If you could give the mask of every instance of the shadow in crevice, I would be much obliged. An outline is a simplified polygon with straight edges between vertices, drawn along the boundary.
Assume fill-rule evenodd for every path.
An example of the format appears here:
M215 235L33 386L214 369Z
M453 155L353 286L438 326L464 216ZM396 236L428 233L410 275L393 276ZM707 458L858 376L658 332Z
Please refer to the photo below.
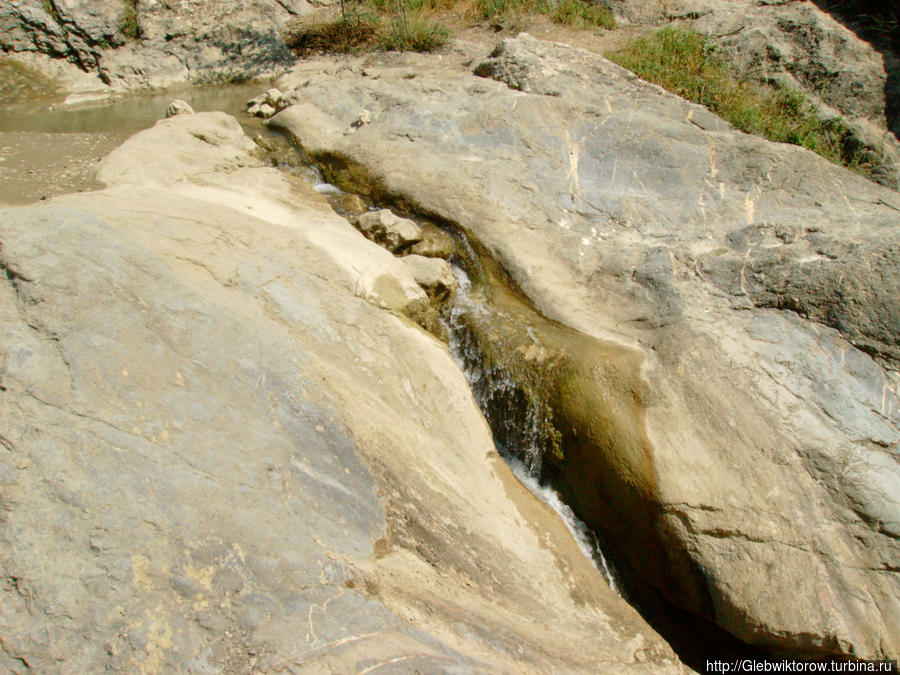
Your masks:
M886 108L885 115L886 127L900 140L900 0L813 0L817 6L872 45L883 57L886 74L885 95Z

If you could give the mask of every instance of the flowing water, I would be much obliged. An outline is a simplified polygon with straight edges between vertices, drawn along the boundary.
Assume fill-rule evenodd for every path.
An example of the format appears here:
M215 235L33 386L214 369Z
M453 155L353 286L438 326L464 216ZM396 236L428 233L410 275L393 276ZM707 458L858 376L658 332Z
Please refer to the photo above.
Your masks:
M496 448L516 477L533 495L556 512L565 524L583 553L603 576L614 591L620 592L612 568L603 554L596 536L562 500L554 488L541 480L542 458L546 450L542 429L544 412L536 401L526 396L522 388L509 373L499 367L487 365L469 326L471 321L491 321L493 312L481 296L473 292L472 283L464 269L458 265L452 266L459 285L452 304L444 313L442 323L448 336L451 354L463 372L494 434ZM534 343L540 343L531 328L526 328ZM466 241L466 247L471 257L475 255Z

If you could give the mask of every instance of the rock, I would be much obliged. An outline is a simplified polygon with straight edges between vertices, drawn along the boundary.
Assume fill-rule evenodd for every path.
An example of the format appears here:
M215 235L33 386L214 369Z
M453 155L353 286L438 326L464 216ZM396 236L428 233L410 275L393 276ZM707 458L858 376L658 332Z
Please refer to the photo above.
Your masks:
M422 240L412 245L409 249L410 253L433 258L441 258L450 259L456 252L456 242L451 235L434 225L426 222L420 226L422 234Z
M179 115L190 114L195 114L195 112L189 103L181 99L174 99L169 105L166 111L165 117L168 118Z
M416 281L426 292L431 299L437 302L444 302L454 293L457 287L457 281L449 264L444 260L437 258L430 258L415 254L404 256L401 260L410 269Z
M400 253L417 242L421 241L421 231L416 223L408 219L401 218L392 213L389 209L381 209L376 211L368 212L357 217L354 222L357 228L369 239L377 243L393 253Z
M305 184L255 161L237 123L219 113L174 116L135 136L103 162L105 190L62 197L0 214L0 354L0 474L2 478L0 660L4 670L52 672L271 672L297 670L353 672L385 666L425 671L685 672L666 645L603 583L557 517L520 486L498 456L461 373L440 343L369 297L375 286L416 287L406 264L362 237Z
M289 102L278 89L272 88L263 93L247 101L247 112L252 116L267 118L282 110L288 106Z
M775 82L792 89L799 89L819 105L824 115L838 117L849 126L858 142L881 158L875 168L875 180L894 189L900 188L900 143L887 129L885 90L887 79L884 57L869 44L811 2L763 3L717 3L716 9L692 23L694 28L713 37L717 52L742 72L751 74L762 81Z
M56 57L68 57L86 70L96 70L100 48L121 45L124 41L120 23L122 4L119 0L72 0L68 2L43 2L39 0L0 0L0 50L13 52L36 51Z
M773 2L702 0L680 0L669 3L617 0L616 11L626 21L662 24L673 20L709 36L716 52L740 72L762 83L775 83L802 92L819 107L825 118L839 118L849 129L852 139L866 151L873 170L873 180L896 190L900 187L900 143L886 115L886 93L889 89L888 61L897 59L892 52L880 53L814 2Z
M86 71L94 73L113 91L156 88L187 82L227 82L275 74L287 68L294 58L279 33L290 20L311 8L302 0L253 0L249 2L222 0L200 3L123 2L119 0L70 0L45 3L41 0L0 0L0 51L18 53L41 53L70 60Z
M269 122L289 131L311 157L341 159L332 169L356 190L388 197L458 226L490 252L533 306L565 331L550 331L543 349L563 357L541 370L557 420L561 457L546 457L574 511L604 534L654 593L709 619L745 642L797 655L845 655L880 658L900 651L900 582L892 572L900 555L900 376L899 200L897 195L796 146L776 144L738 132L704 109L647 84L597 55L524 36L508 40L478 72L501 80L478 78L430 56L406 55L386 64L343 64L342 78L331 77L332 62L301 62L277 84L288 95L302 86L302 99ZM523 330L523 343L503 352L539 369L541 347ZM365 134L343 135L361 107L374 114Z
M287 105L283 95L277 88L271 88L265 92L265 102L271 107L277 111L284 109Z
M368 211L369 206L363 198L356 194L339 191L325 194L326 199L335 211L341 215L350 218L354 218Z

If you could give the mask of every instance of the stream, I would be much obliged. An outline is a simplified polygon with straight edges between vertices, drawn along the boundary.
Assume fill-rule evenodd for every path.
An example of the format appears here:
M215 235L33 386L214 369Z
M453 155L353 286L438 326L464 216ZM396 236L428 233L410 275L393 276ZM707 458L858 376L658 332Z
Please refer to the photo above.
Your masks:
M247 134L261 145L273 166L305 179L346 218L355 214L345 206L351 196L323 179L321 172L278 132L269 130L262 120L244 114L246 100L258 94L265 85L259 84L184 88L158 93L131 95L100 103L61 107L61 99L51 84L29 77L11 64L0 60L0 185L0 203L26 204L58 194L102 188L92 176L96 162L134 133L148 128L164 117L167 106L175 97L187 101L197 112L222 110L238 119ZM611 568L601 550L597 538L561 499L558 492L541 480L541 410L502 369L487 365L481 357L477 342L462 316L487 317L493 312L483 297L473 291L472 283L460 260L452 267L460 285L453 304L443 312L442 324L448 337L451 353L463 371L495 435L498 452L506 460L516 477L533 495L555 511L565 523L579 547L613 589L619 590ZM468 264L476 264L476 254L464 236L454 233L467 251ZM360 206L370 207L366 201L357 197Z

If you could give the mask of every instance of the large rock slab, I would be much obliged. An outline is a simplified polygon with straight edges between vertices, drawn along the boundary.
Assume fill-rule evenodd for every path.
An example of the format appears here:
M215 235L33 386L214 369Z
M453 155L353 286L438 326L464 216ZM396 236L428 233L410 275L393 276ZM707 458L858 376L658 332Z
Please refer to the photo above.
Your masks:
M0 669L12 672L238 672L477 671L683 672L669 648L601 579L556 516L519 486L493 449L491 435L446 347L403 317L407 302L425 296L403 263L359 233L308 186L255 161L237 122L211 113L175 116L134 137L105 160L100 173L109 188L1 212L0 221L0 547Z
M595 338L618 344L621 378L607 380L603 366L580 365L576 377L594 381L592 397L622 411L618 436L634 439L634 451L601 443L560 469L568 477L573 507L623 546L632 565L672 601L707 617L746 642L802 654L891 655L900 648L900 545L900 421L898 244L900 240L900 201L896 195L795 146L775 144L737 132L707 111L650 85L594 54L521 36L504 42L476 72L426 57L387 57L380 63L303 63L278 83L287 96L295 89L300 101L271 122L290 131L310 155L330 165L334 180L456 223L478 239L544 315ZM568 403L591 436L591 413L574 396ZM371 123L345 135L362 108L371 112ZM602 480L584 466L599 461Z

